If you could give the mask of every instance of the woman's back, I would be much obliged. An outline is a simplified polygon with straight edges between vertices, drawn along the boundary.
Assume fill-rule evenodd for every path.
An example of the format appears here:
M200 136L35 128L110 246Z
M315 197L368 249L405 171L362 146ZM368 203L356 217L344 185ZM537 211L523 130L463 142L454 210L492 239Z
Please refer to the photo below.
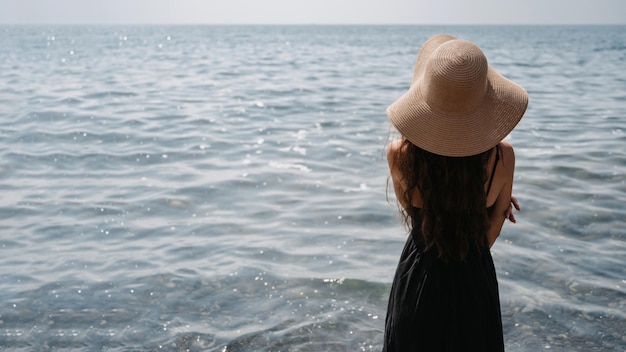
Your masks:
M462 260L455 258L443 258L434 246L427 248L422 231L423 211L424 201L431 197L443 197L443 194L431 194L425 199L417 186L403 203L406 212L410 214L413 226L400 258L389 299L386 322L384 351L458 351L462 350L499 351L504 350L497 279L485 231L478 235L485 237L481 245L469 247ZM502 161L505 149L507 160L512 158L510 145L499 145L486 153L482 167L486 177L480 178L479 191L483 192L484 211L490 213L495 211L498 195L507 183L507 173ZM398 160L396 153L402 153L402 143L391 143L388 153L394 186L399 197L404 193L408 183L394 159ZM446 222L453 223L459 219L445 218Z
M484 205L487 209L488 225L486 236L489 247L494 243L499 234L505 219L504 215L510 205L515 162L515 156L512 145L503 141L485 153L484 162L480 168L484 176L478 185L484 190L484 194L477 194L473 197L484 197ZM414 209L422 209L424 205L423 195L416 180L407 180L406 171L402 170L401 162L397 161L405 157L405 146L408 142L401 140L396 140L390 144L387 150L387 158L395 193L402 210L410 216ZM451 197L455 201L464 196L463 194L437 194L429 195L434 198ZM409 187L410 194L403 196ZM413 222L421 226L421 217L419 223ZM445 219L446 222L454 219Z

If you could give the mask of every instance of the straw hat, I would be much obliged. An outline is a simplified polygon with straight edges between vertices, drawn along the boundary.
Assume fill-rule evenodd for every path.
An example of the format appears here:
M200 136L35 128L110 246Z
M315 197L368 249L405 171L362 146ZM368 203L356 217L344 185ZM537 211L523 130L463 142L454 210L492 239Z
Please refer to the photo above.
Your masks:
M475 155L490 149L504 139L520 121L528 105L528 94L522 87L498 74L488 63L484 53L474 44L468 41L457 39L449 35L437 35L426 41L420 50L416 62L412 82L408 91L386 109L388 117L401 134L418 147L439 155L457 157Z

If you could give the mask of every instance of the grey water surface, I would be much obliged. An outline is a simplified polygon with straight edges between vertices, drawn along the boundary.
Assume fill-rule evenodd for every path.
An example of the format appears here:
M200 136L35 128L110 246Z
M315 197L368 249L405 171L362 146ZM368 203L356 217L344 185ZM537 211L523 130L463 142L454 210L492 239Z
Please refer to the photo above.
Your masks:
M433 34L448 33L479 44L496 70L527 88L531 98L525 117L508 139L515 146L517 161L514 192L523 206L516 225L507 223L492 251L499 279L505 340L508 351L626 351L626 26L467 26L1 26L0 41L0 351L380 351L388 291L406 235L398 215L392 190L388 188L384 149L392 133L384 109L408 88L416 55L421 43Z

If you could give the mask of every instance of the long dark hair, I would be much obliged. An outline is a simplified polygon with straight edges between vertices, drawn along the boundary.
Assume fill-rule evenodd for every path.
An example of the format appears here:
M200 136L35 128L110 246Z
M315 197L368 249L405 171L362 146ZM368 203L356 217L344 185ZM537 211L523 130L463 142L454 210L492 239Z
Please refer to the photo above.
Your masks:
M486 246L489 224L484 186L488 176L486 169L492 149L477 155L466 157L447 157L431 153L416 146L404 138L401 147L394 157L405 183L405 194L396 196L403 198L409 210L400 209L408 229L413 231L420 228L426 250L433 247L444 261L455 260L464 260L472 247ZM412 193L417 186L422 198L422 208L416 208L411 205Z

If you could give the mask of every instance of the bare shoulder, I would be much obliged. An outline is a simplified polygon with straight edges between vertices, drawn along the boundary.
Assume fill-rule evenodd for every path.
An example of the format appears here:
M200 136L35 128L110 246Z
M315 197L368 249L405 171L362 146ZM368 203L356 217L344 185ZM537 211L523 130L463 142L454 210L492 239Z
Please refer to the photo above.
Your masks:
M501 158L502 162L502 166L506 169L510 169L512 171L515 165L515 154L513 146L508 142L504 141L503 141L499 144L502 155Z
M388 147L387 148L387 157L388 159L392 159L401 148L402 146L402 140L400 139L396 139L389 143Z
M386 153L387 158L390 168L393 164L394 159L395 160L397 155L400 151L402 147L402 140L394 140L388 145Z
M501 150L513 153L513 147L510 142L504 141L502 141L499 143Z

